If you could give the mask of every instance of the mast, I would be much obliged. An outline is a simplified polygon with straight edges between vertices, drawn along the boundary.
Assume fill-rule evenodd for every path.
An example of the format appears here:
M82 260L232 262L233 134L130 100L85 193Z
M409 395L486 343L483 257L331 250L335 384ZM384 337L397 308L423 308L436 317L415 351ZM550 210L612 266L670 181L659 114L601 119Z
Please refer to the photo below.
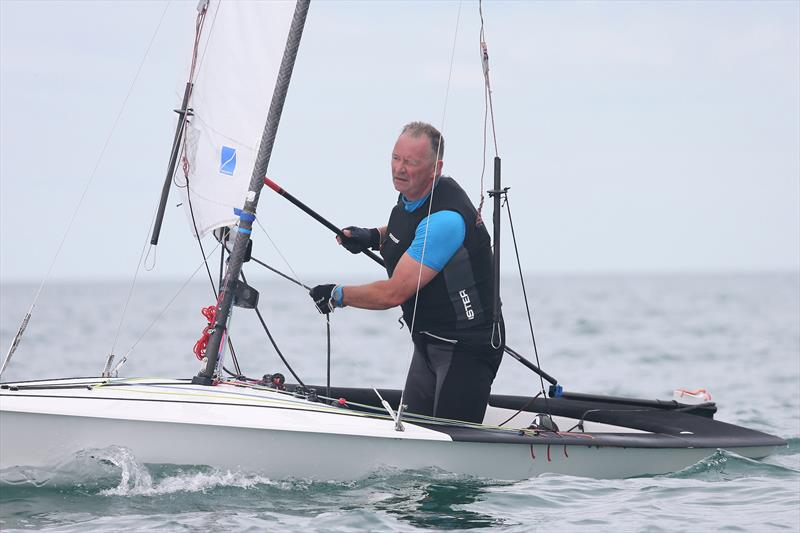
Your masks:
M211 385L220 365L220 351L224 346L224 340L233 301L233 294L239 278L249 242L258 202L268 167L290 80L309 6L311 0L297 0L296 5L269 110L244 206L238 214L240 219L223 284L220 290L220 297L213 330L207 347L205 367L191 380L196 384Z

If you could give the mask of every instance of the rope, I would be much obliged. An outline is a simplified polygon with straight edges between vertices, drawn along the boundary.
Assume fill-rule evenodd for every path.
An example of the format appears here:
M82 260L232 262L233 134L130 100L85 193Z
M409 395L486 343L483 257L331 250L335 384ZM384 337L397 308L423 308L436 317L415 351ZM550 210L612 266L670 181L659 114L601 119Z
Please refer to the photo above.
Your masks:
M480 184L480 200L478 209L479 221L481 218L481 213L485 201L484 188L484 182L486 166L487 134L488 118L491 113L492 134L495 152L495 156L499 157L495 123L493 108L493 103L489 72L489 64L488 49L485 38L484 21L482 9L482 0L479 0L479 12L481 21L480 36L480 48L482 68L484 75L484 102L485 108L484 115L483 138L483 157Z
M543 394L543 392L539 392L535 396L531 398L518 410L512 415L498 425L499 427L503 426L528 408L537 398Z
M272 345L278 355L294 378L296 379L301 386L305 386L303 382L295 372L290 365L279 348L267 326L260 311L257 306L254 309L258 318ZM246 278L242 272L242 279L246 282Z
M254 257L251 257L251 260L276 274L293 283L309 291L312 289L308 286L271 266L260 260Z
M4 373L20 341L45 286L49 281L58 258L75 221L77 214L80 210L90 188L94 181L98 169L117 127L149 54L155 39L158 34L167 11L172 0L169 0L165 5L158 22L132 80L110 130L103 144L102 148L64 232L55 254L37 291L28 312L25 316L0 369L0 377Z
M191 85L189 90L193 91L194 82L200 70L198 63L198 51L208 7L208 2L199 6L195 29L195 37L192 52L192 57L187 84ZM174 175L172 180L176 187L182 188L187 187L187 198L189 197L188 184L188 175L190 168L189 162L186 156L187 134L182 137L181 158L181 166L184 172L186 179L186 183L182 185L176 181ZM221 2L219 2L216 8L209 32L209 37L206 42L200 62L201 65L209 44L218 12ZM181 128L184 132L189 122L189 114L188 112L180 116L183 123ZM197 228L195 224L195 232L197 235ZM191 98L191 92L190 93L189 98Z
M330 317L330 313L326 315L326 334L327 344L326 342L327 350L327 369L326 394L329 398L331 395L331 332Z
M206 356L206 351L209 339L214 325L219 302L219 299L216 304L201 309L201 314L207 319L208 323L204 329L199 340L194 345L193 351L198 360L202 361Z

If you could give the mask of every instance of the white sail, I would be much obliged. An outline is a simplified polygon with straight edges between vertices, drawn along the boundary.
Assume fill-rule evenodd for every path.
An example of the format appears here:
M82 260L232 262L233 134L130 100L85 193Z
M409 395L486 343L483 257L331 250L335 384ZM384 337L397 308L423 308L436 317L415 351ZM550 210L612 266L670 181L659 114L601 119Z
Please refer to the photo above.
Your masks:
M197 52L195 83L189 106L194 111L185 132L185 151L177 172L176 183L189 186L180 188L191 231L202 236L215 228L235 224L238 219L232 209L242 207L246 195L294 9L294 2L212 0L208 8Z

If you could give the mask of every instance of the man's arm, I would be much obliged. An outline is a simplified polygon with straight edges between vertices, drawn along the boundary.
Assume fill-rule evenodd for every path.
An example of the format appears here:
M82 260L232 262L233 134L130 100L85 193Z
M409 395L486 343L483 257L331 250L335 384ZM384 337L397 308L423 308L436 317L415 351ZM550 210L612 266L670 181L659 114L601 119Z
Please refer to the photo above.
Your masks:
M463 243L465 236L465 227L463 219L458 213L450 211L440 211L423 220L417 227L414 240L400 259L389 280L383 280L363 285L342 287L333 284L319 285L310 290L310 294L321 313L329 313L336 307L351 306L365 309L380 310L398 306L413 296L418 289L427 285L445 265ZM377 229L383 240L387 231L386 226ZM426 241L429 247L427 255L425 252Z
M460 214L452 211L440 211L422 220L416 229L414 241L400 259L390 279L364 285L343 287L343 305L369 309L386 309L400 305L414 295L418 289L426 286L446 264L464 241L465 233L464 221ZM386 234L386 226L379 229L383 238ZM426 255L424 250L427 239L429 248Z
M396 267L391 278L387 280L382 280L363 285L343 287L343 305L365 309L378 310L388 309L400 305L416 293L418 282L420 288L424 287L437 275L438 271L421 264L405 253L401 258ZM385 232L385 228L379 228Z

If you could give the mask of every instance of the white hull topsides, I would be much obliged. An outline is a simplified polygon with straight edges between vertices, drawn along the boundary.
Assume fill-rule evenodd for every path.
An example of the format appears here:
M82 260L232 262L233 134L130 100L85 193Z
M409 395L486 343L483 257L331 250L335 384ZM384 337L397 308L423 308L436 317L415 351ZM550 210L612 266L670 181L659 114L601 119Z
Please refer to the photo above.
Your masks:
M276 478L353 479L383 467L406 469L433 467L456 473L499 479L522 479L546 472L598 478L616 478L667 473L685 468L715 453L717 447L632 447L597 445L593 440L601 435L647 433L626 428L586 422L583 433L570 433L567 445L548 442L513 443L483 439L455 440L448 433L404 421L404 431L398 432L389 416L373 415L316 402L271 389L225 383L212 387L196 386L180 380L120 380L78 379L4 384L0 401L0 468L54 465L83 450L119 445L130 449L140 463L203 465L240 471L256 471ZM729 449L745 457L760 458L772 452L775 446L750 446ZM517 411L490 407L485 421L508 419ZM523 412L514 427L528 427L535 413ZM571 427L578 420L554 419L562 427Z

